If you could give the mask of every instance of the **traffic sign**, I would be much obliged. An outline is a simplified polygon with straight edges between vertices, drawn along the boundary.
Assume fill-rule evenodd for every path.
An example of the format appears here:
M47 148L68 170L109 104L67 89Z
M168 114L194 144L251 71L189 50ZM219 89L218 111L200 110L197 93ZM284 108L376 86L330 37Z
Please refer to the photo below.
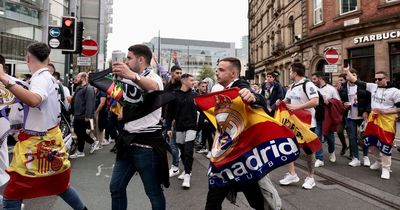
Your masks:
M77 57L77 65L80 66L91 66L91 58L89 57Z
M98 45L96 41L94 40L89 39L87 40L83 40L82 43L82 55L87 56L93 56L97 54L98 50Z
M53 38L51 39L50 39L48 43L51 48L56 48L60 46L60 41L58 39L54 38Z
M324 65L324 72L327 73L337 73L338 71L338 66L336 65Z
M52 37L59 37L61 33L61 31L59 27L52 27L54 28L50 28L49 31L49 35Z
M333 48L329 48L329 49L325 51L324 56L325 60L330 64L336 64L338 62L339 58L339 54L337 50Z

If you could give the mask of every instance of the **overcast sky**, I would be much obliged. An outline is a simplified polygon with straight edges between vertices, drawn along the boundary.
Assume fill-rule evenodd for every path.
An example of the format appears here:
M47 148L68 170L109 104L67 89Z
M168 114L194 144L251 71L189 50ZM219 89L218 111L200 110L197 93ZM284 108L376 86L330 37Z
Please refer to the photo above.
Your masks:
M109 34L108 41L108 58L110 58L112 50L121 50L126 52L128 47L132 45L150 41L153 37L157 37L159 29L161 37L170 38L176 38L200 40L212 41L235 42L236 48L240 47L240 43L241 37L248 34L248 22L247 18L248 0L114 0L113 11L113 33Z

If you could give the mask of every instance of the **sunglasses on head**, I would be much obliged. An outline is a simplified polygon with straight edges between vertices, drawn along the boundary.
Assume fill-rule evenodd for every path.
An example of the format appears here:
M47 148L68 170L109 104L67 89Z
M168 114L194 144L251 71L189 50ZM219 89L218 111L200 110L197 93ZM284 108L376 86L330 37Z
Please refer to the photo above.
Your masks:
M385 78L374 78L375 81L379 80L377 81L381 81Z

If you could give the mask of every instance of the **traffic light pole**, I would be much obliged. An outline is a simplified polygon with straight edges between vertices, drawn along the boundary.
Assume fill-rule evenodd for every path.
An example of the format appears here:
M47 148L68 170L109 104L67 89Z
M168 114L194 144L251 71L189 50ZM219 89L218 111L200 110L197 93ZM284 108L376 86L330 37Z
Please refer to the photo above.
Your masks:
M68 87L68 83L70 78L69 79L69 74L70 58L70 54L65 54L64 70L64 86Z

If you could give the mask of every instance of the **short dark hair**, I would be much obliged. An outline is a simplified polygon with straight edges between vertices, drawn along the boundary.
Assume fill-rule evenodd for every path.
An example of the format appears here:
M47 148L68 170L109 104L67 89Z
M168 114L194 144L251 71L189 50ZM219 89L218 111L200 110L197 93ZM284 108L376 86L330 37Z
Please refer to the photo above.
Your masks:
M0 64L4 65L3 66L4 69L5 67L5 59L0 53Z
M190 77L194 77L190 74L186 73L181 76L181 80L186 79Z
M31 44L30 44L27 49L27 51L31 54L41 62L43 63L49 56L51 51L47 44L40 42L36 42Z
M224 62L229 62L234 68L238 69L238 74L240 74L241 68L241 64L240 60L234 57L227 57L220 59L219 62L226 61Z
M342 78L345 80L348 80L346 79L347 75L346 73L343 73L338 76Z
M132 52L135 56L143 56L145 58L146 62L149 66L152 58L152 53L149 47L145 45L141 44L137 44L137 45L130 46L128 49L128 51Z
M56 69L53 63L48 63L47 65L52 67L54 70L55 72L56 70Z
M349 70L351 74L352 73L358 74L357 70L352 68Z
M206 84L208 87L208 83L205 81L200 81L198 85L201 86L199 85Z
M291 67L292 71L297 73L298 76L303 77L304 77L305 73L305 67L302 63L298 62L296 62L292 64Z
M61 74L60 73L55 71L52 76L58 80L62 79L61 78Z
M311 75L314 76L315 76L319 78L323 78L324 76L325 75L321 72L317 71L318 72L315 72Z
M382 74L386 77L388 77L388 76L387 72L381 71L379 71L374 74Z
M274 77L272 78L276 78L281 74L279 72L274 70L274 71L267 72L267 77L268 75Z
M182 70L180 66L177 66L175 65L171 67L171 72L175 72L177 70Z

